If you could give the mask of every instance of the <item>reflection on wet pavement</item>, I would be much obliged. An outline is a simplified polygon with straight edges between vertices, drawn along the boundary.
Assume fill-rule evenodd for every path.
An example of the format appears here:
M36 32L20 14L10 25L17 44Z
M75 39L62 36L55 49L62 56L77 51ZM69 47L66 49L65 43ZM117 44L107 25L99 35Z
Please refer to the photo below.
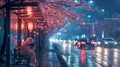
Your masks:
M60 64L56 54L54 50L53 51L54 47L53 49L53 44L51 42L50 44L46 46L46 51L45 49L42 53L42 59L39 61L41 61L40 66L37 67L60 67Z
M60 50L63 54L62 56L68 65L70 67L120 67L120 54L119 56L120 50L117 48L110 48L98 47L98 46L93 50L94 49L89 50L77 49L73 44L65 43L65 42L60 44L56 44Z

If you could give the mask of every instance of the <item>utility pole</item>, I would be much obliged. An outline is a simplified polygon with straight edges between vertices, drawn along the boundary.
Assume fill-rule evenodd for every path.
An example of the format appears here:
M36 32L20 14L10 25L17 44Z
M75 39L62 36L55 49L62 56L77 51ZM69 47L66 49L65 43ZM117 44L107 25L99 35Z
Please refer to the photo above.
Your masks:
M92 25L92 34L95 34L95 27L93 22Z
M86 23L87 25L91 25L92 27L92 35L95 36L95 23Z

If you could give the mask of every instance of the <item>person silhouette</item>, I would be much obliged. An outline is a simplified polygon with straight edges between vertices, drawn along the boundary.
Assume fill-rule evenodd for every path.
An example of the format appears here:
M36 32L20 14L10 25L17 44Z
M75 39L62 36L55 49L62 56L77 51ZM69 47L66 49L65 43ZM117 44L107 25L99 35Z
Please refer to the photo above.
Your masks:
M14 38L12 38L13 43L14 43L17 50L18 52L19 50L20 54L25 55L29 55L30 57L31 62L33 66L36 66L36 56L34 50L34 41L32 37L30 37L26 38L26 39L19 47L19 44L17 44L17 40Z

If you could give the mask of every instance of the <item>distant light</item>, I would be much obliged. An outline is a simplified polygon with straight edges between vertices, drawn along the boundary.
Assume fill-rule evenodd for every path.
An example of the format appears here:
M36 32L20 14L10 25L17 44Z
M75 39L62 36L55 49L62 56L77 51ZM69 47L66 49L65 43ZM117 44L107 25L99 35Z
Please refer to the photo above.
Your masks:
M63 44L64 43L67 41L63 40Z
M87 23L84 22L81 24L85 25Z
M94 2L91 0L90 3L91 4Z
M102 38L104 38L104 31L102 31Z
M67 41L70 43L73 41L69 40Z
M77 39L79 39L79 36L76 36Z
M95 34L91 35L94 37L97 35Z
M61 35L60 31L59 33L58 31L57 35Z
M53 42L54 39L49 39L50 42Z
M75 3L78 3L78 0L75 0Z
M63 31L66 32L66 30Z
M88 15L88 18L91 18L91 15Z
M106 10L102 9L100 10L103 12Z
M22 39L22 42L24 42L24 39Z
M2 29L0 25L0 31Z
M80 36L82 37L80 38L86 38L86 35L84 34Z
M56 39L55 38L55 42L58 42L60 40Z

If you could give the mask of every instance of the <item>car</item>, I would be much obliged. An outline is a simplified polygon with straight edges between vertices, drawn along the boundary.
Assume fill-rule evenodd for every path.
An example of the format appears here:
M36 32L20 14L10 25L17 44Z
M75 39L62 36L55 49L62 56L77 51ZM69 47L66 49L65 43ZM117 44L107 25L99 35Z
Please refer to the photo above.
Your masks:
M94 48L96 44L96 41L90 38L84 38L86 39L75 40L75 43L74 43L77 48Z
M78 48L85 48L87 43L87 40L85 39L79 39L81 40L76 39L74 42L74 45Z
M91 45L91 46L95 47L97 44L97 43L96 39L92 38L91 39L90 37L89 42Z
M114 46L118 44L116 40L115 39L111 37L109 37L102 39L101 45L102 44L103 45Z

